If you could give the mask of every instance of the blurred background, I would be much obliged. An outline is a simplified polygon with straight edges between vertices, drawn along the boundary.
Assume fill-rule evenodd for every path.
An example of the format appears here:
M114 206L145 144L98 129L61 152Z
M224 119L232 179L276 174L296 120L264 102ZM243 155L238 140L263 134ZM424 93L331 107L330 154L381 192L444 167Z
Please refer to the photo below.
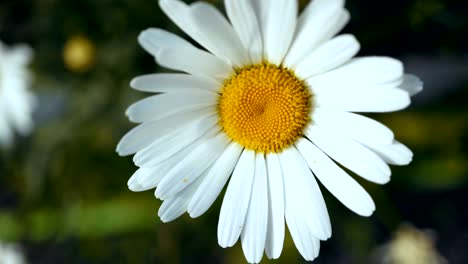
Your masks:
M137 45L137 34L147 27L159 27L181 34L179 29L162 14L155 0L1 0L0 5L0 40L7 44L26 43L33 47L35 56L31 67L34 77L33 90L40 99L34 118L37 127L30 137L17 137L13 148L0 151L0 244L13 244L29 263L245 263L239 242L232 250L218 247L216 234L220 200L203 216L194 220L185 215L172 223L162 224L156 215L160 204L151 192L133 193L127 189L127 180L136 169L130 157L122 158L115 153L116 142L133 126L124 115L126 107L145 95L129 89L129 81L137 75L160 71L154 60ZM333 237L322 244L321 254L315 263L394 263L400 264L439 263L468 263L468 103L468 0L409 0L379 1L349 0L346 5L353 18L344 31L355 34L362 44L361 55L388 55L402 60L406 66L406 71L420 76L425 82L425 91L413 98L415 103L406 111L372 116L392 128L398 139L414 151L414 162L408 167L393 167L392 181L383 187L360 181L374 198L378 211L370 218L359 217L344 207L326 191L324 193L333 226ZM272 263L304 263L288 236L281 260ZM212 0L218 7L223 8L222 0ZM309 0L300 1L302 8Z

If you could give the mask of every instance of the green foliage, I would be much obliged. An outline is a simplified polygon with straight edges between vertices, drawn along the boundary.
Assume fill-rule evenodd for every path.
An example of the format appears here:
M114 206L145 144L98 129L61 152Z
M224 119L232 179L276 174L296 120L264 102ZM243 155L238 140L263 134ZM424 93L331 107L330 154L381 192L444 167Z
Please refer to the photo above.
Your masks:
M52 254L44 263L243 263L244 258L239 245L232 249L220 249L217 244L216 229L220 201L208 213L196 220L185 217L169 224L162 224L157 217L158 202L150 192L132 194L125 184L136 168L129 157L118 157L114 150L118 141L133 125L128 122L124 114L126 107L146 95L129 89L129 81L137 75L161 71L137 43L138 33L148 27L160 27L179 34L184 34L160 12L156 0L88 0L76 1L54 0L22 0L0 2L0 38L8 43L26 42L35 48L35 59L32 67L35 77L34 91L39 95L42 103L36 117L38 127L31 137L18 139L16 149L0 152L0 241L22 242L31 256ZM376 115L380 120L394 130L398 139L414 151L414 162L408 167L392 167L392 183L382 187L362 182L374 198L378 210L370 220L356 216L325 192L335 234L329 242L324 242L321 256L316 263L364 263L376 247L386 241L401 222L411 221L443 231L443 237L450 237L451 224L443 216L454 210L459 223L467 219L467 213L456 210L461 201L441 198L466 192L468 185L467 119L468 107L458 98L465 98L468 85L465 78L463 85L454 87L452 96L447 95L427 101L401 113ZM416 53L429 58L444 53L458 58L466 55L466 41L461 41L467 24L461 11L466 5L458 1L420 0L386 2L357 0L346 3L354 19L345 31L355 33L361 41L363 55L383 54L400 57ZM96 48L95 63L88 71L81 73L69 71L63 61L63 48L68 39L79 35L88 38ZM289 236L281 260L264 263L303 263ZM442 201L440 207L419 206L427 201L427 197ZM44 247L52 247L51 251L36 253ZM221 7L221 0L210 1ZM300 0L302 8L309 1ZM62 248L68 253L60 256Z

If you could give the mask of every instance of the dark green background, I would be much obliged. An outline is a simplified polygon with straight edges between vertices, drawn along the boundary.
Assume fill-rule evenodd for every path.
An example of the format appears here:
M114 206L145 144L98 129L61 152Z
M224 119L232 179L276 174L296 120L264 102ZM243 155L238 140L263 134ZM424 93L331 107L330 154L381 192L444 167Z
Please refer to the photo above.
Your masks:
M1 0L0 5L0 39L9 44L20 42L29 43L36 51L32 67L35 78L33 89L39 96L40 105L35 117L37 130L29 137L17 139L15 149L0 151L0 240L20 243L30 263L243 263L244 259L239 244L233 249L222 249L217 245L216 230L220 201L206 214L195 220L185 216L169 224L162 224L157 217L159 203L151 192L131 193L125 184L135 169L130 158L119 158L114 150L118 140L133 126L124 115L126 107L145 95L131 90L128 84L134 76L159 70L152 58L137 45L136 36L146 27L158 27L181 33L161 12L155 0ZM416 73L425 81L426 91L414 98L414 105L400 113L371 115L392 128L398 139L414 150L414 162L408 167L393 167L392 181L383 187L362 182L375 200L378 211L370 218L362 218L349 211L324 190L333 226L333 237L322 245L321 253L316 263L369 263L380 246L388 242L402 223L410 223L421 229L431 229L437 236L437 250L452 263L468 263L468 211L466 206L468 186L468 104L468 25L467 20L468 4L466 0L435 0L381 1L350 0L346 4L353 18L345 31L354 33L362 44L361 55L388 55L404 60L409 72ZM66 39L82 34L93 42L97 49L95 65L85 73L72 73L64 67L62 52ZM279 263L299 263L304 262L288 238ZM221 0L212 1L222 9Z

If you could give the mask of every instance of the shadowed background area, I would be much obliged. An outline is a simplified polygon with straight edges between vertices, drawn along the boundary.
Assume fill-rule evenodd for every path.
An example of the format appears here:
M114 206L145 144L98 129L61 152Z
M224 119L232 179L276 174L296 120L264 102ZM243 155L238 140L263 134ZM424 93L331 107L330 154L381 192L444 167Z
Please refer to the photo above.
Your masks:
M150 27L160 27L182 35L180 30L161 13L156 0L86 0L76 1L54 0L5 0L0 2L0 39L7 44L28 43L35 52L33 64L34 84L32 88L39 98L39 106L35 114L36 131L30 136L16 139L15 147L0 151L0 242L17 244L29 263L245 263L239 243L231 250L218 247L216 233L221 199L203 216L195 220L186 215L169 224L162 224L156 216L160 202L149 192L133 193L128 190L126 182L136 169L130 157L120 158L114 151L119 139L133 126L124 115L127 106L146 95L129 89L129 81L137 75L161 71L152 58L137 45L138 32ZM383 187L359 180L374 198L378 211L370 218L359 217L344 207L323 188L333 227L333 237L322 244L321 254L315 263L431 263L415 261L427 258L440 263L468 263L468 211L466 205L466 194L468 190L468 42L467 0L415 0L379 1L349 0L346 5L353 17L344 31L356 35L362 46L360 55L385 55L398 58L405 63L406 71L420 76L425 81L425 91L413 98L415 103L408 109L397 113L370 115L394 130L397 138L412 149L415 155L412 165L405 167L392 167L392 181ZM288 235L281 259L272 263L304 263ZM213 4L223 9L222 0L212 0ZM300 6L305 7L309 0L302 0Z

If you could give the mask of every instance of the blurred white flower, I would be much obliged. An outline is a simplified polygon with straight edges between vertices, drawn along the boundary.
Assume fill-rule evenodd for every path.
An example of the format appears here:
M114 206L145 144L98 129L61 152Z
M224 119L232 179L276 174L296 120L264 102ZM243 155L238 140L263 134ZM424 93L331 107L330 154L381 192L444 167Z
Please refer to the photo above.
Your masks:
M31 82L30 72L27 68L32 58L32 49L24 45L9 47L0 42L0 147L10 146L13 141L14 130L18 132L22 135L27 135L31 131L33 126L32 117L32 112L36 103L36 99L33 94L28 90Z
M405 224L395 232L394 237L388 244L379 249L377 256L380 260L379 263L386 264L445 264L448 262L441 256L440 256L435 245L435 237L432 232L425 230L420 230L410 225Z
M12 244L4 244L0 242L0 263L3 264L22 264L26 263L24 257L22 253L17 246L16 246Z

